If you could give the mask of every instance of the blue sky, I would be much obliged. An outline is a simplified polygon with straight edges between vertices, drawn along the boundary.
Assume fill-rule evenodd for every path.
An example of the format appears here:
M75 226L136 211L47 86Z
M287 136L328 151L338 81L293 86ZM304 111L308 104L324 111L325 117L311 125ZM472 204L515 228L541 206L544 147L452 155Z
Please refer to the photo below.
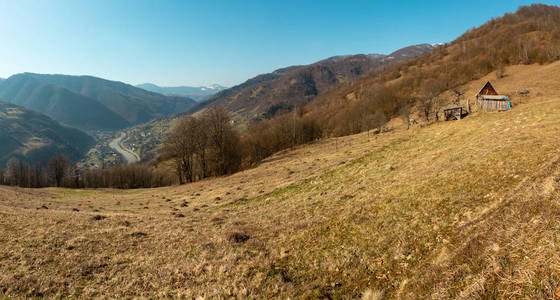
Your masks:
M215 83L230 86L240 83L253 76L291 65L311 63L335 55L366 53L388 53L409 45L421 43L442 43L451 41L470 28L481 25L492 17L497 17L534 1L511 0L475 1L326 1L284 0L280 1L206 0L188 1L144 0L95 0L89 1L67 0L0 0L0 77L5 78L16 73L26 72L89 75L135 84L150 82L165 86L182 85L205 85ZM559 0L541 2L559 5Z

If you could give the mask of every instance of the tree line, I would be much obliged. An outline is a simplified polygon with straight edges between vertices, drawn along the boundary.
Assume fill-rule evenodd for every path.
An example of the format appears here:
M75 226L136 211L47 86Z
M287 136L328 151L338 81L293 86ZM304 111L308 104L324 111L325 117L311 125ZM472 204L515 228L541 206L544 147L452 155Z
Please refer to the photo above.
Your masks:
M184 116L168 136L164 144L162 156L164 160L170 159L174 161L175 172L180 184L196 181L204 178L235 173L241 169L242 156L240 138L239 133L233 129L231 118L225 110L216 108L210 110L201 117L189 116Z
M234 122L226 110L218 107L211 107L201 116L184 116L169 134L164 144L161 159L165 161L172 160L176 175L180 184L192 182L206 178L231 174L241 170L253 167L266 158L279 151L315 141L328 136L337 135L345 135L373 129L381 130L393 114L392 110L400 111L391 105L385 112L380 105L373 105L369 102L376 100L380 103L391 102L396 99L396 95L386 89L380 89L378 94L364 102L355 110L359 117L348 115L343 116L345 120L335 120L336 124L335 129L331 128L332 120L323 118L317 114L310 114L307 106L303 104L278 110L270 119L263 118L251 121L242 136L235 128ZM375 98L382 94L387 98Z
M17 186L29 188L36 188L50 186L61 186L66 183L70 167L70 162L68 158L60 154L54 154L48 161L47 165L45 166L38 162L34 164L30 165L27 161L13 157L7 162L7 170L0 169L0 184Z
M117 188L121 189L142 188L149 188L173 185L177 182L175 178L164 171L156 168L151 164L143 162L127 165L120 165L105 169L80 170L73 168L69 159L65 156L61 154L54 154L48 161L45 166L38 162L31 165L24 160L13 157L8 161L6 170L0 169L0 184L16 186L27 188L57 187L76 188Z

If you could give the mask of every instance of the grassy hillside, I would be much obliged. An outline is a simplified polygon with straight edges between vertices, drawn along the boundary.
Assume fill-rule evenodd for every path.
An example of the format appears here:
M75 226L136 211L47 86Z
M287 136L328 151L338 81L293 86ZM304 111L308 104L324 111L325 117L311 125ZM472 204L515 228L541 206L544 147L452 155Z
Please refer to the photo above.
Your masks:
M93 145L94 141L92 137L76 129L64 126L44 115L12 104L0 101L0 149L0 167L4 167L7 161L13 156L24 159L31 163L39 162L46 163L51 156L56 153L61 153L73 160L80 159L83 154Z
M0 188L0 254L0 296L125 297L277 297L330 298L359 297L366 292L379 291L389 298L405 299L422 298L448 299L507 298L551 299L560 291L559 239L560 185L560 88L556 82L560 72L560 63L545 65L516 66L506 69L506 77L494 80L495 87L506 92L522 87L530 90L529 97L512 96L513 110L500 113L476 113L460 121L436 123L407 130L395 121L391 132L370 136L363 134L325 140L268 158L258 167L234 175L177 187L127 191ZM495 77L495 73L461 87L469 91L475 90L484 80Z

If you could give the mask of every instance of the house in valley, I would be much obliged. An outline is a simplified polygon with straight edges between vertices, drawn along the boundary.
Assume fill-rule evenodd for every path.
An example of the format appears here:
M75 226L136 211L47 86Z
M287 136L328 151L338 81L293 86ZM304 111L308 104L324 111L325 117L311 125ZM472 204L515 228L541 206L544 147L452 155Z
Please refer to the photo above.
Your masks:
M503 111L511 109L511 105L509 97L505 95L499 95L495 88L494 88L490 82L487 82L479 92L475 95L476 101L476 105L481 109L485 111Z

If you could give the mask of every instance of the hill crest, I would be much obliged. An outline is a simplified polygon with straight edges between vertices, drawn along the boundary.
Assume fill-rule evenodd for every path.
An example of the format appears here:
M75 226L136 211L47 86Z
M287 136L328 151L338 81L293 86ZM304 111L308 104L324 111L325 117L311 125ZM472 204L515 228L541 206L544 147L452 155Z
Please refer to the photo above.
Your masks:
M342 83L350 82L378 67L414 57L422 53L431 51L435 48L429 44L423 44L400 49L388 55L373 54L365 55L364 54L336 56L325 59L309 65L299 66L292 66L276 70L270 73L258 75L237 86L222 91L189 109L186 113L197 113L211 106L223 107L239 119L250 119L259 118L265 115L277 106L286 107L292 107L298 104L307 104L320 95Z

